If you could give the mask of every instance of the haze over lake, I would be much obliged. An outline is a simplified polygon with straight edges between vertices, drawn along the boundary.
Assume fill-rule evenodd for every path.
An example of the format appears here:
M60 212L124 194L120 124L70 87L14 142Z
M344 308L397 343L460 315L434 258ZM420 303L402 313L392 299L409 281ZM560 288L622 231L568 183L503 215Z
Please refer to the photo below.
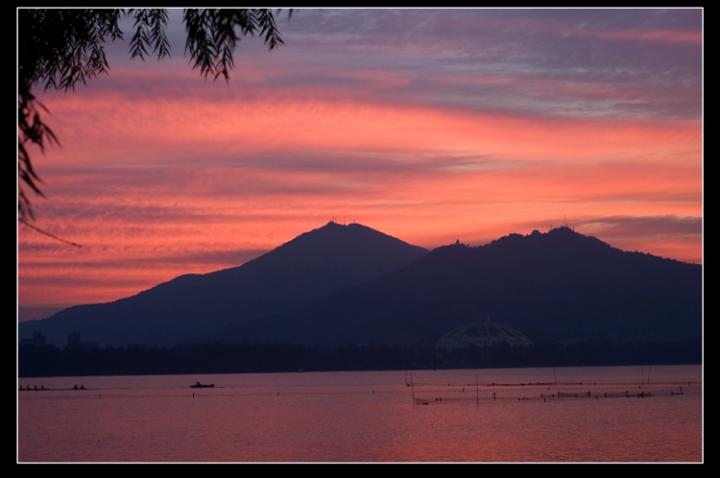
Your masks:
M702 421L699 366L610 367L361 372L93 377L65 377L22 379L21 385L67 388L82 384L86 391L19 392L19 461L228 461L239 462L470 461L474 462L539 461L639 461L696 462L701 460ZM632 398L580 398L587 391L596 394L630 391ZM531 397L559 392L579 397L543 400ZM215 388L194 390L188 386L196 381L215 384ZM640 399L639 392L655 394ZM683 389L683 394L662 392Z

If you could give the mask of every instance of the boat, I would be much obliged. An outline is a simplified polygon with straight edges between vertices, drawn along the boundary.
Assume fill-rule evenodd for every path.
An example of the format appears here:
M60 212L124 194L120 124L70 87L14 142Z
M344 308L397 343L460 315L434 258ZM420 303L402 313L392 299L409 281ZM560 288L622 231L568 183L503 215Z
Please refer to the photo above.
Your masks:
M190 388L214 388L215 385L213 384L201 384L200 382L196 382L196 383L190 386Z

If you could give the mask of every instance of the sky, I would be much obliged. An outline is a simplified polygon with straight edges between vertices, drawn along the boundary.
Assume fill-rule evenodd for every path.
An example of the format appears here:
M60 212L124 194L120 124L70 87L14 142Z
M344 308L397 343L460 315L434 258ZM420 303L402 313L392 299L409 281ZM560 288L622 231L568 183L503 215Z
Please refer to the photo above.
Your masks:
M477 246L511 233L526 234L566 223L615 246L698 264L702 259L702 11L698 9L353 9L296 9L289 21L283 12L277 19L285 44L270 52L259 38L243 38L235 52L235 67L228 82L203 79L184 54L184 32L179 9L170 12L171 59L130 60L126 40L106 45L110 72L69 93L50 91L38 95L50 112L46 118L62 145L31 155L47 198L34 198L36 225L83 246L77 249L21 226L19 230L19 320L37 319L70 305L109 301L128 296L185 273L203 273L239 265L329 221L358 222L427 249L456 241ZM132 35L131 24L123 24L126 38Z

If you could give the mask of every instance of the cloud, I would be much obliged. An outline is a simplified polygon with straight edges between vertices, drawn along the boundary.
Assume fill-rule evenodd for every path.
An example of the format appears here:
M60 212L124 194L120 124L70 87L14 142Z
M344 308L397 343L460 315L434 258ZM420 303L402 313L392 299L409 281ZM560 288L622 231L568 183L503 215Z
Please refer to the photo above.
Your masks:
M349 11L299 9L290 22L279 21L287 45L269 53L260 41L242 41L235 54L236 66L229 84L202 79L182 55L184 34L180 23L172 24L173 59L161 63L129 61L125 44L110 47L111 72L71 94L51 93L41 95L51 112L46 118L63 145L32 156L48 197L35 202L40 227L84 246L72 249L20 227L21 304L25 307L116 299L186 272L204 272L233 265L326 222L331 216L348 217L427 248L461 239L474 244L513 232L527 232L565 214L581 228L626 247L689 260L700 260L700 236L695 232L702 205L701 98L701 9L617 9L467 9L362 9Z
M588 227L600 231L602 235L609 237L646 237L656 235L668 235L691 236L699 237L702 231L702 217L680 217L667 215L665 216L635 217L623 216L613 216L593 218L576 221L578 228Z
M686 150L699 144L700 121L636 121L599 118L569 119L510 116L445 108L435 108L352 101L236 101L218 105L190 99L120 102L111 97L87 96L57 99L49 105L55 112L68 120L57 128L66 142L57 155L76 165L97 163L97 145L107 152L104 162L131 164L168 164L187 158L188 162L202 164L215 158L237 158L236 163L275 154L274 161L284 161L276 152L283 151L297 159L301 156L293 151L311 152L307 159L318 158L317 152L378 151L403 153L444 154L450 147L455 154L491 156L547 157L551 155L557 159L606 158L643 150L647 153L670 154L680 145ZM370 158L358 156L360 166Z
M420 106L441 106L540 116L580 117L591 116L638 118L696 118L700 115L701 55L701 10L490 10L484 9L382 10L369 9L348 11L330 10L299 10L291 22L280 22L287 44L270 53L257 41L241 42L236 53L236 65L230 83L207 81L190 68L182 54L184 34L177 17L174 32L177 52L174 58L159 64L128 61L126 50L116 47L112 59L120 62L110 75L94 79L86 91L120 95L132 101L148 97L174 99L179 97L212 101L314 98L347 98L348 94L366 101L378 101ZM446 83L457 77L478 80L453 86ZM481 80L504 76L514 81L488 83Z
M239 266L267 252L266 250L244 249L214 250L191 250L181 253L162 253L145 256L125 256L112 260L104 260L101 256L93 260L79 261L75 260L65 262L61 260L45 261L28 260L22 266L23 271L29 273L43 271L49 271L54 272L61 268L69 266L73 268L89 270L112 270L116 272L123 270L136 270L140 268L145 268L161 266L169 266L180 269L184 266L200 266L204 268L210 268L214 266L222 266L223 268Z

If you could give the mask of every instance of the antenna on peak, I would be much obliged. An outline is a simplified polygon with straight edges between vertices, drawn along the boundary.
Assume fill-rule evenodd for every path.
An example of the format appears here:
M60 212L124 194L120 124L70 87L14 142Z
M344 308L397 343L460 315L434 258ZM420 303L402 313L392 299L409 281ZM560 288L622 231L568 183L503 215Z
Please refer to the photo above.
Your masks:
M564 216L564 227L569 228L574 232L575 231L574 226L567 222L567 218L568 217Z

